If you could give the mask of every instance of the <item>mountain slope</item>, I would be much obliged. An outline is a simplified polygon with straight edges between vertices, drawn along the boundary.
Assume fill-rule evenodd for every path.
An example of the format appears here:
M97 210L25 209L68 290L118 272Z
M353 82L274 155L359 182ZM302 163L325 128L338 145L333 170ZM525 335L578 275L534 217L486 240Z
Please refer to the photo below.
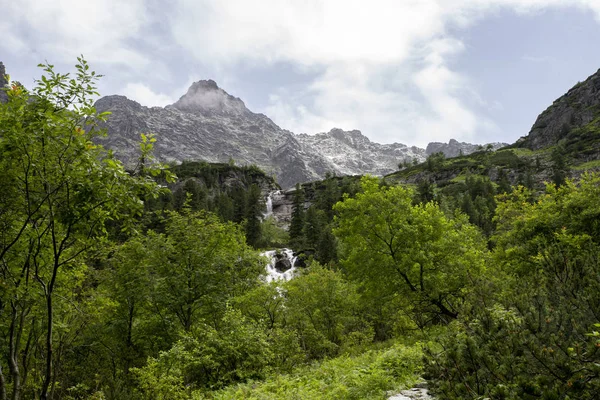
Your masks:
M484 145L479 145L462 142L459 142L454 139L450 139L449 143L431 142L427 145L425 152L427 156L439 152L443 152L446 158L457 157L462 155L466 155L489 148L489 149L494 151L506 146L508 146L508 143L503 143L497 142Z
M241 100L227 94L212 81L202 81L194 84L184 96L171 106L147 108L123 96L107 96L97 101L96 107L99 112L108 111L112 113L106 124L109 135L102 139L106 147L114 150L116 156L128 164L134 163L137 155L137 145L140 133L155 133L158 140L155 145L155 153L161 161L203 160L210 162L227 162L231 159L243 164L255 164L271 174L275 174L282 186L287 187L299 182L316 179L333 167L320 157L305 153L293 134L280 128L264 115L250 112Z
M396 170L399 162L406 159L411 161L414 157L419 161L425 160L425 151L415 146L411 147L400 143L388 144L380 144L372 142L358 130L346 131L336 128L326 133L319 133L314 135L302 134L296 136L300 143L319 152L328 160L333 163L342 175L358 175L368 173L375 175L383 175Z
M178 101L169 106L148 108L123 96L106 96L97 101L96 107L99 112L108 111L112 113L105 126L108 131L108 137L101 139L106 147L114 150L116 156L130 165L135 163L140 133L154 133L158 140L155 145L155 153L158 159L164 162L180 162L184 160L201 160L209 162L228 162L232 159L241 164L254 164L276 177L282 187L287 188L299 183L323 179L328 173L338 175L357 175L361 174L384 175L397 170L399 162L415 160L420 163L425 160L426 150L397 143L384 145L372 142L359 131L345 131L333 128L330 132L313 135L302 134L296 135L279 127L265 115L254 113L247 108L242 100L227 93L211 80L195 82ZM467 154L478 146L455 142Z
M533 150L538 150L555 145L562 139L566 139L573 131L587 127L591 124L598 125L596 121L600 115L600 69L589 77L583 82L578 83L565 94L556 100L538 116L527 137L522 139L518 142L520 147L526 147Z

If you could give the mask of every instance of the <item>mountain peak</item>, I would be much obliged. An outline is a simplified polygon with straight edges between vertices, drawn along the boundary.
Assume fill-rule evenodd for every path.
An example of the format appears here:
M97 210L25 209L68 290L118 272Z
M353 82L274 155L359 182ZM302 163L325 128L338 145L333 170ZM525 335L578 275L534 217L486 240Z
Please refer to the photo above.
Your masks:
M205 114L243 114L249 112L242 100L229 94L218 86L215 80L201 80L193 83L188 90L177 102L171 106L185 112Z

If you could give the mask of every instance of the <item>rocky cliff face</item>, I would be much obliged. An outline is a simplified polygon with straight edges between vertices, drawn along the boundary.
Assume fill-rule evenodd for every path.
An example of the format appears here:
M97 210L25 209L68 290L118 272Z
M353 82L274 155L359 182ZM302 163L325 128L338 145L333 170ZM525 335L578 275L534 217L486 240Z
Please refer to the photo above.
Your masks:
M292 133L280 128L264 115L252 113L241 100L227 94L212 81L201 81L194 84L184 96L171 106L147 108L122 96L107 96L97 101L96 107L99 112L108 111L112 113L107 122L108 136L101 139L106 147L114 150L116 156L128 164L135 163L140 133L156 133L155 155L162 161L202 160L209 162L227 162L232 159L239 164L254 164L277 177L282 186L289 187L296 183L318 179L323 171L333 167L320 157L305 152Z
M108 137L100 139L106 147L114 150L116 156L130 165L135 163L140 133L154 133L158 139L155 145L155 155L163 162L180 162L184 160L201 160L209 162L227 162L232 159L239 164L255 164L268 173L274 175L282 188L289 188L299 183L323 179L328 172L337 175L358 175L362 174L383 175L396 171L400 162L416 160L421 163L426 157L426 150L397 143L384 145L372 142L359 131L345 131L333 128L330 132L313 135L302 134L296 135L279 127L265 115L254 113L247 108L242 100L227 93L211 80L195 82L178 101L169 106L148 108L123 96L107 96L97 101L96 107L99 112L110 111L111 115L106 124ZM468 153L467 144L458 144ZM469 145L474 149L478 146Z
M509 145L505 143L496 142L483 145L477 145L458 141L454 139L450 139L449 143L433 142L429 143L424 153L428 155L442 151L447 158L456 157L460 155L467 155L487 148L489 145L492 151Z
M298 183L322 179L328 173L339 175L366 174L382 175L397 170L398 162L406 158L424 161L424 150L400 144L384 145L373 143L358 131L345 132L339 129L315 135L296 135L279 127L263 114L256 114L247 109L243 101L226 93L212 80L195 82L185 94L175 103L166 107L145 107L123 96L109 96L99 99L95 106L99 112L108 111L112 113L105 126L109 133L107 137L100 139L106 147L114 150L116 156L128 164L135 164L140 133L155 133L158 140L155 146L155 153L161 161L203 160L209 162L227 162L231 159L240 164L256 164L270 174L274 174L282 187L289 188Z
M520 144L533 150L537 150L554 145L561 139L567 136L572 130L586 126L597 118L600 112L600 70L583 81L577 84L564 95L554 101L554 103L539 115L527 137L519 142Z
M7 95L3 89L8 85L8 83L5 77L6 73L4 64L0 61L0 102L4 102L7 101Z
M343 175L359 175L367 173L375 175L385 175L398 169L398 163L406 159L411 160L416 159L420 162L425 161L425 151L420 148L397 143L389 144L380 144L372 142L358 130L345 131L335 128L326 133L319 133L315 135L301 134L297 136L298 141L308 148L312 148L317 151L336 167L336 172Z

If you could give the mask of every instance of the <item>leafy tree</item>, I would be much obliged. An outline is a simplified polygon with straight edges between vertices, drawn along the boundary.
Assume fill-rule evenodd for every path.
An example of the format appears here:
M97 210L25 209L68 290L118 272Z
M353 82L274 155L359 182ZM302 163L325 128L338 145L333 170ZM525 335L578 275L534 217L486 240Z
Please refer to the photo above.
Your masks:
M191 332L185 335L168 352L163 352L156 358L150 358L148 365L135 371L139 379L144 399L155 399L158 391L166 399L189 399L191 390L208 387L217 388L236 382L263 377L266 368L273 356L266 332L255 323L244 317L238 310L227 309L219 323L220 329L205 323L200 324Z
M371 290L381 293L396 292L410 300L410 311L415 315L427 315L431 318L448 321L457 317L466 287L483 269L484 246L476 230L466 222L464 217L459 215L453 220L447 218L437 205L430 203L412 206L413 193L408 189L401 187L379 187L377 179L366 177L362 181L363 192L352 199L346 198L335 206L337 227L334 232L343 247L342 265L352 278L362 282Z
M359 332L362 327L357 317L358 313L358 297L356 285L345 280L340 273L322 267L317 263L313 261L308 272L287 282L284 287L286 299L286 304L285 308L288 327L295 330L301 347L307 354L309 358L320 358L337 354L344 341L352 331ZM366 340L370 341L371 337L367 334Z
M492 237L495 242L493 274L480 284L482 288L472 300L472 308L441 340L444 352L430 354L427 369L441 398L445 398L558 399L595 399L600 389L600 354L596 337L589 334L598 322L600 299L600 231L598 222L600 215L597 199L600 194L600 178L595 175L584 175L578 185L568 180L561 188L548 184L545 195L531 203L529 191L523 188L501 197L497 212L497 233Z
M256 285L258 275L265 269L262 260L246 243L243 232L234 223L222 223L215 215L203 212L195 213L185 209L182 214L169 211L164 234L149 233L149 264L150 272L154 278L152 299L157 309L177 320L181 329L189 332L195 323L203 319L217 321L224 310L228 299Z
M0 369L0 396L4 397L9 383L13 399L38 397L43 400L51 397L56 388L57 373L60 369L63 336L72 326L58 329L57 324L71 312L69 305L76 295L78 282L87 273L83 258L107 233L106 227L109 221L129 219L144 210L140 196L157 192L157 185L147 176L131 177L121 165L91 140L100 133L95 125L107 115L97 115L91 100L96 94L95 83L100 76L91 71L83 58L79 58L75 77L55 72L52 65L40 65L45 73L32 93L16 84L7 92L9 101L0 105L0 167L3 171L0 198L0 273L3 288L0 292L0 314L3 338L8 339L2 349L9 366L8 380ZM37 361L34 369L31 365L34 348Z

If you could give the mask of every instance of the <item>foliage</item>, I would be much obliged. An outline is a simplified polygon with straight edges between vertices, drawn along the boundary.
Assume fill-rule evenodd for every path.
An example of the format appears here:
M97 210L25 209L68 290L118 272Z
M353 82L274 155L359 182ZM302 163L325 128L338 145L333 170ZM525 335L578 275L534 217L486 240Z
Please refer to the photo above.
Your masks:
M304 189L297 183L294 193L291 221L289 231L291 245L295 248L303 248L303 228L305 216L305 204Z
M295 330L300 346L310 359L336 355L344 342L354 336L362 334L366 336L363 340L371 341L370 333L361 323L359 316L359 300L356 290L356 286L349 282L345 281L340 273L323 268L318 263L312 263L308 272L286 283L284 287L286 300L285 304L287 328Z
M386 391L403 389L408 387L418 379L422 353L419 344L411 346L397 344L385 349L368 351L358 356L343 356L296 369L293 373L284 375L274 375L262 382L253 382L229 387L221 391L210 393L195 393L194 399L254 399L258 400L277 399L348 399L363 400L384 398Z
M146 366L135 370L144 398L151 399L157 398L157 388L172 395L188 398L185 393L202 387L217 388L234 382L260 378L264 369L273 356L267 342L266 332L257 325L245 319L239 311L228 309L219 323L220 329L204 323L199 324L181 339L170 350L161 353L157 359L151 358Z
M333 231L342 243L344 255L342 265L351 278L364 283L368 290L383 294L391 292L401 293L408 302L409 311L424 322L438 319L449 321L457 316L467 287L482 271L485 252L481 239L475 230L459 214L454 220L450 219L433 203L412 205L412 191L401 187L379 187L377 179L365 177L362 181L363 192L336 205L335 210L340 214L336 218L338 227Z
M78 58L76 77L55 72L52 65L40 65L45 73L32 93L17 84L8 91L8 102L0 105L0 167L2 171L0 201L0 273L3 289L0 293L0 307L3 363L8 360L10 375L5 379L0 368L1 399L9 386L14 400L22 397L47 399L62 389L55 383L62 372L63 355L80 333L77 326L86 322L85 306L72 311L70 304L75 301L83 305L88 294L83 284L88 271L83 259L94 246L106 238L109 223L120 220L124 229L131 227L132 216L139 215L144 207L140 198L158 194L158 187L151 179L141 175L135 178L124 171L123 166L92 141L99 133L97 123L105 118L105 114L97 115L90 99L96 94L94 85L99 76L92 72L83 58ZM146 171L151 170L152 165L145 165Z
M494 238L497 245L494 254L496 277L496 288L491 295L482 293L473 300L473 309L441 340L445 350L438 354L430 354L427 370L434 381L441 398L478 398L484 396L494 399L563 398L594 399L600 389L600 370L597 366L600 359L596 338L588 334L598 322L600 294L600 231L598 227L600 212L597 203L600 179L594 175L585 175L579 185L569 181L558 189L553 185L547 186L547 193L535 202L530 202L527 190L521 189L503 197L498 209L498 230Z

